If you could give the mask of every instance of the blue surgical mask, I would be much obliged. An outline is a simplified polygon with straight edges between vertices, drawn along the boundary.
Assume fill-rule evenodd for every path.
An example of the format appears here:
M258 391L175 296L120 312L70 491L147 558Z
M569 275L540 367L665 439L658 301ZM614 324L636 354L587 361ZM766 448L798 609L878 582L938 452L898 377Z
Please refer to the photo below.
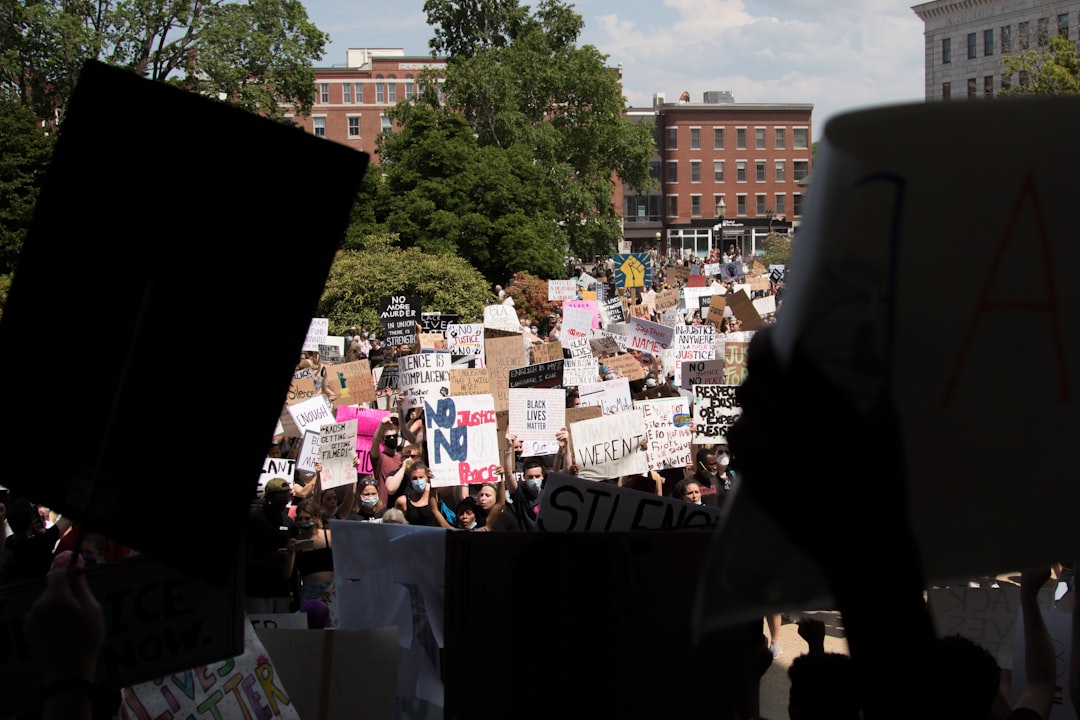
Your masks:
M422 479L410 480L410 485L412 489L418 492L421 492L425 490L427 486L426 480Z
M525 481L529 489L533 491L534 493L538 493L542 487L543 479L529 479Z
M361 504L365 507L373 507L377 505L380 498L376 495L374 496L363 496L360 498Z

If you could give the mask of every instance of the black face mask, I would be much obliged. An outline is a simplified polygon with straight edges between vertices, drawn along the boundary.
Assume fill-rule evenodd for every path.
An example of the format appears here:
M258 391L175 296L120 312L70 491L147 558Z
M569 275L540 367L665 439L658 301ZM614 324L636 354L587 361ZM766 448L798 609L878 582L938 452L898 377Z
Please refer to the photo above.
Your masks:
M388 453L389 454L393 454L396 450L400 441L397 436L390 437L388 436L384 438L384 446Z

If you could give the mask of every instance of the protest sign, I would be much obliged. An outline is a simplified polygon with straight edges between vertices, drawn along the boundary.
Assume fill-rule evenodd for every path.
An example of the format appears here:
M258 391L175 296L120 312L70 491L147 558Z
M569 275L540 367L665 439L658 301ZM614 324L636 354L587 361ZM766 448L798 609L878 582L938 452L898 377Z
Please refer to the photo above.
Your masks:
M312 474L316 473L315 464L319 457L319 434L317 428L309 428L304 433L302 437L300 447L297 454L297 462L296 469L306 473Z
M312 318L302 347L302 351L319 351L319 343L326 343L326 339L328 335L328 326L329 322L328 318Z
M576 422L568 427L573 440L573 456L579 468L578 476L582 479L600 481L627 475L643 474L648 471L647 452L640 447L645 435L645 429L641 414L634 412L622 412Z
M496 337L485 334L485 364L489 371L489 381L496 410L506 410L508 406L509 372L512 368L520 367L526 364L526 353L520 335L501 337Z
M378 378L377 385L377 391L394 390L398 390L399 370L397 363L389 365L383 365L373 370L373 375L377 374Z
M724 365L725 379L724 384L735 385L742 384L748 374L747 357L749 342L738 342L726 341L724 347Z
M591 338L585 337L580 337L569 341L564 341L563 344L570 358L593 358L592 346L590 342Z
M320 393L309 399L287 406L279 417L286 435L292 437L303 437L304 431L309 428L317 429L318 425L332 419L332 407L326 396Z
M353 419L342 422L328 422L319 426L319 459L323 466L319 478L323 489L327 489L356 483L356 471L352 461L357 458L356 452L357 438L357 421Z
M668 288L657 294L654 300L654 305L656 312L661 313L665 311L678 306L679 302L679 289Z
M331 387L337 396L337 405L351 405L368 404L375 401L376 391L370 365L368 360L364 359L335 365L328 369L327 382L331 382Z
M703 305L708 306L714 293L714 289L710 286L694 287L689 286L682 289L684 302L684 307L687 315L692 314L695 310L699 310Z
M741 328L746 331L752 331L757 329L764 324L753 303L750 299L745 290L740 289L739 291L725 297L729 307L731 307L733 315L740 321Z
M1050 611L1044 608L1042 614L1054 653L1054 668L1055 688L1049 717L1055 720L1077 720L1077 710L1069 700L1071 671L1072 637L1072 618L1070 613ZM1028 685L1027 678L1025 637L1023 619L1023 607L1017 612L1016 633L1012 643L1011 674L1011 702L1015 705L1020 699Z
M719 332L727 306L725 296L714 294L710 297L709 308L704 318L705 323L713 327Z
M598 301L598 308L602 325L605 327L613 323L620 323L625 321L625 315L621 299L616 296L615 296Z
M677 385L682 385L682 362L687 361L705 361L714 360L716 353L715 339L716 335L715 328L709 325L693 325L677 324L674 328L673 360L675 372L675 381Z
M1001 582L997 588L960 586L932 587L927 592L927 604L939 637L956 634L975 642L992 654L1003 669L1012 668L1012 646L1016 631L1016 621L1020 606L1019 586Z
M633 404L642 416L648 442L647 458L650 470L684 467L689 466L691 459L690 444L692 439L693 427L690 403L685 397L677 396L637 401Z
M505 304L494 304L485 306L484 313L483 327L487 330L493 330L512 333L521 333L522 331L520 323L513 305Z
M628 326L628 348L655 355L659 355L663 349L672 347L674 335L674 331L672 327L635 317L630 319Z
M564 300L572 300L578 298L578 289L577 285L573 279L547 280L548 290L548 300L553 301L560 302Z
M493 397L489 395L471 395L458 397L429 397L424 399L424 417L428 462L433 475L431 483L433 487L441 487L499 481L495 470L501 466Z
M563 321L559 334L559 338L563 347L569 349L574 341L586 340L591 337L591 327L593 315L587 308L566 307L563 312Z
M532 364L561 360L564 356L563 349L560 343L556 342L543 342L531 344L530 355Z
M598 364L595 358L590 356L579 358L569 358L563 361L563 387L579 386L585 383L594 383L598 381Z
M509 389L508 428L523 444L522 457L559 453L559 443L555 438L556 433L565 426L565 392L561 389L513 388Z
M258 480L255 496L261 498L266 482L273 478L281 478L292 484L294 481L294 475L297 463L296 459L284 458L271 458L267 457L264 461L261 475Z
M467 324L449 324L446 331L447 349L452 355L461 356L484 356L484 344L483 325L479 323L471 323Z
M508 385L510 389L517 388L556 388L561 387L563 378L563 368L564 360L560 359L554 361L529 365L510 369L508 377Z
M370 454L372 440L383 418L390 416L389 410L367 408L355 408L346 406L337 408L337 420L341 422L351 420L356 421L356 429L355 452L361 464L356 468L356 472L363 474L369 474L373 472Z
M718 442L727 435L728 431L742 413L736 398L736 385L698 385L692 388L694 394L693 413L693 443L698 444L709 444Z
M417 325L420 320L422 298L418 296L396 295L380 296L378 306L379 318L385 333L384 345L414 345L417 341Z
M490 394L489 368L464 368L450 367L450 394L454 396L484 394Z
M309 376L302 378L298 378L294 377L291 381L289 389L286 398L286 404L293 404L307 400L313 397L317 394L315 387L314 379Z
M430 352L403 356L398 358L398 385L402 395L402 407L406 410L422 405L422 401L427 398L450 395L450 379L451 355L447 352Z
M763 317L771 314L775 314L776 310L776 300L775 295L766 295L762 297L754 299L752 303L759 315Z
M457 323L459 316L455 313L425 312L421 312L421 324L423 333L437 333L445 336L450 324Z
M567 318L566 315L568 310L577 309L584 310L588 313L590 320L588 327L590 329L596 329L600 327L598 314L597 303L595 299L589 300L583 299L581 300L567 300L562 303L563 321L563 327L565 327Z
M603 357L616 354L621 351L621 347L614 337L609 334L596 337L590 337L589 342L593 357Z
M565 411L565 420L568 431L571 424L583 420L588 419L597 418L602 416L602 408L595 406L580 406L576 407L568 407ZM568 451L573 458L573 445L572 436L568 434Z
M418 336L418 343L421 350L447 350L447 344L446 339L442 333L420 333Z
M702 384L725 384L725 361L721 358L711 360L699 361L680 361L681 371L681 382L679 386L684 389L692 390L695 385Z
M627 352L628 340L625 331L625 324L620 323L610 326L612 328L622 325L623 331L607 330L593 330L593 338L590 338L590 348L593 340L599 340L603 343L599 346L605 349L610 346L602 341L609 339L614 342L616 347L618 348L617 352Z
M629 381L640 380L646 376L643 367L633 355L628 353L621 353L616 355L612 355L604 358L603 362Z
M318 350L322 361L331 364L340 362L344 353L344 336L331 336L327 335L323 342L319 343Z
M620 287L647 287L653 285L653 269L651 253L644 253L620 253L613 256L615 268L615 286Z
M281 612L283 613L246 613L246 620L257 632L261 629L308 629L307 614L299 612L295 613Z
M588 406L600 406L604 415L625 412L633 409L629 388L629 382L627 378L618 378L613 380L579 384L578 388L581 405Z
M608 532L654 530L715 530L721 517L719 507L695 504L669 497L660 496L608 483L601 483L551 471L545 480L545 500L541 505L537 522L537 530L549 532Z

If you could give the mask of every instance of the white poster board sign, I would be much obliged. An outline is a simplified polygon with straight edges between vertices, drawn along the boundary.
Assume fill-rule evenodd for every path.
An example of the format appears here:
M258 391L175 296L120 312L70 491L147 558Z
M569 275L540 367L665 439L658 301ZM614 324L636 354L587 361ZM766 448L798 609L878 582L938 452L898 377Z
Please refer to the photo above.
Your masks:
M729 430L741 414L742 411L737 402L735 385L702 385L693 386L694 399L693 406L693 443L698 444L709 444L716 443L725 438Z
M319 458L323 466L319 477L323 489L355 484L357 472L352 462L356 459L357 419L346 420L348 421L323 423L319 428Z
M509 304L493 304L484 307L484 314L483 327L489 329L520 333L522 329L518 318L514 306Z
M327 338L329 333L328 327L329 323L328 318L313 318L310 323L308 331L302 346L302 351L310 351L314 352L319 350L319 344L328 344Z
M645 426L648 443L647 457L650 470L685 467L689 465L691 460L690 446L693 427L690 403L686 398L679 396L653 399L635 402L635 408L640 412Z
M287 435L294 437L302 437L307 429L316 430L324 422L333 420L333 413L331 404L328 398L320 393L312 398L287 406L281 416L281 421Z
M493 397L489 393L454 397L429 397L424 400L424 419L428 462L433 474L432 487L441 487L499 481L495 470L500 467L500 458L496 417Z
M577 285L573 279L567 279L563 280L548 280L548 301L561 302L565 300L572 300L577 297L578 289Z
M574 341L588 340L591 336L592 332L593 313L586 308L576 307L565 307L563 311L563 319L559 335L563 347L569 349Z
M599 366L595 358L590 355L583 357L575 357L564 359L563 364L563 386L568 387L597 382Z
M483 327L482 323L455 324L451 323L447 325L445 336L447 341L447 349L452 355L459 356L484 357L484 344Z
M447 395L450 391L450 371L452 360L450 352L428 352L398 357L398 387L402 396L402 405L405 410L420 406L425 399Z
M649 321L633 316L628 322L628 348L655 355L660 355L663 350L673 346L674 338L674 331L672 327Z
M553 454L558 453L560 448L555 436L558 431L565 426L565 391L560 388L509 388L508 431L514 433L523 444L522 457Z
M604 415L631 411L633 407L629 386L629 380L625 378L617 378L613 380L579 384L578 388L581 406L600 406Z
M571 423L569 428L575 461L579 468L578 477L587 480L604 480L626 475L644 474L649 470L646 452L640 447L646 433L641 414L634 412L623 412Z

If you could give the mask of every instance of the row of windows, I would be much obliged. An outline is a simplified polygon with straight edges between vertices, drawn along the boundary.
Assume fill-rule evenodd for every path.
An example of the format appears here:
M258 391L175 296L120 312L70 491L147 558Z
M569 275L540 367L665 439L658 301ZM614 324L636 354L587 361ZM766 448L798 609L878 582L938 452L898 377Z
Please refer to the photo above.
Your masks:
M995 93L995 76L987 75L982 78L982 98L992 98ZM973 78L966 79L966 95L968 99L979 97L978 91L980 83L978 78ZM952 96L952 82L944 82L942 86L942 100L949 100ZM1020 87L1028 86L1030 79L1028 71L1021 71L1017 74ZM1003 91L1011 88L1011 77L1002 75L1000 79L1000 86L997 91Z
M797 182L806 178L809 173L809 160L793 160L792 165L793 175L792 179ZM773 182L787 182L787 160L774 160L773 165ZM673 160L666 162L666 183L678 183L678 174L679 161ZM725 170L726 160L713 160L713 182L720 183L725 181ZM768 161L759 160L754 162L755 182L767 182L767 169ZM747 174L748 162L744 160L736 160L735 165L736 173L735 182L748 182ZM701 170L702 160L690 160L690 182L695 183L701 182Z
M1050 33L1050 17L1037 19L1035 38L1036 46L1042 48L1048 46ZM1005 54L1013 53L1013 37L1011 24L999 27L997 39L1000 44L1000 53ZM1023 51L1031 47L1031 23L1026 21L1018 23L1016 37L1018 50ZM982 30L981 36L982 56L986 57L995 55L995 29ZM966 59L976 59L980 42L979 33L974 32L966 34ZM1057 14L1057 33L1065 38L1069 38L1069 13ZM941 43L942 63L952 63L952 38L942 38Z
M362 104L366 102L378 104L395 104L398 100L400 90L406 100L413 100L417 94L417 84L410 79L402 84L375 81L338 83L320 82L316 92L316 104ZM440 90L440 103L443 98Z
M773 197L772 207L768 206L768 196L762 193L753 196L754 210L752 215L748 212L749 194L736 194L736 200L733 216L724 194L716 194L712 196L713 204L710 210L710 217L719 217L719 206L722 200L726 208L724 217L748 217L753 216L766 217L771 213L778 215L786 215L788 194L776 193ZM690 217L702 217L702 196L698 194L690 194ZM680 195L668 195L667 200L667 217L678 217ZM802 193L793 193L791 197L792 203L792 215L801 217L803 197Z
M809 149L809 131L807 127L796 127L792 129L792 149ZM773 149L784 150L787 145L787 127L773 127ZM767 132L768 128L761 126L753 128L755 149L762 150L766 149ZM678 126L667 126L665 150L674 150L678 148ZM713 126L713 150L722 150L725 146L725 127ZM689 149L694 150L701 149L701 127L689 127ZM747 149L747 127L735 127L735 148L739 150Z
M347 115L347 137L350 139L358 139L361 137L360 128L361 115ZM326 116L318 115L313 117L313 124L312 131L314 135L323 138L327 137ZM381 131L387 131L392 130L392 121L384 115L380 115Z

